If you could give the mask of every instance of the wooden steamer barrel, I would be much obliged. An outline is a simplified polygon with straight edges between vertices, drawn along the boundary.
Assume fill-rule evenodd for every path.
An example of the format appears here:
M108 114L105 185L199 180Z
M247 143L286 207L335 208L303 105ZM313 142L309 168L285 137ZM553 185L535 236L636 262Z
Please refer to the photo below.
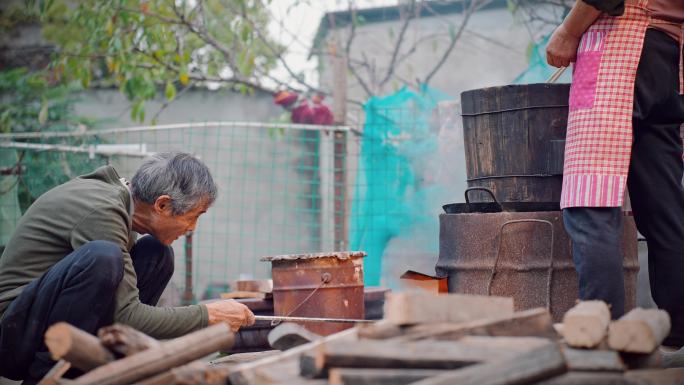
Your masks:
M462 113L468 187L485 187L493 191L499 202L558 202L560 198L564 149L568 110L569 84L529 84L494 87L466 91L461 94ZM473 194L472 201L486 201L486 194Z

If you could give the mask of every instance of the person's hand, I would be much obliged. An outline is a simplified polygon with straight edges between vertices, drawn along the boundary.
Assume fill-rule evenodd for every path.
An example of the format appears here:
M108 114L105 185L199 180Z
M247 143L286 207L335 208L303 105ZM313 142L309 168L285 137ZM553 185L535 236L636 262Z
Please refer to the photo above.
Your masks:
M554 67L566 67L576 60L577 51L581 36L574 35L566 28L564 24L562 24L553 32L546 49L548 64Z
M208 311L208 323L211 325L222 322L227 322L233 332L237 332L240 327L254 324L255 318L251 310L245 305L233 300L219 300L221 301L212 302L205 305Z

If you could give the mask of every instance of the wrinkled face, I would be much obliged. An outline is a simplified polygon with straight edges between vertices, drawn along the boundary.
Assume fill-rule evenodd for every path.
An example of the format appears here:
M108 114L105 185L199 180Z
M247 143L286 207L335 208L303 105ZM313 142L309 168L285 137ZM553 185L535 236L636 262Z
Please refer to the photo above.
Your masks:
M162 196L155 203L155 210L157 214L151 233L157 239L165 245L169 245L181 236L190 231L194 231L199 216L206 212L208 208L208 204L202 203L183 214L179 215L173 215L170 202L170 198L166 199L167 196Z

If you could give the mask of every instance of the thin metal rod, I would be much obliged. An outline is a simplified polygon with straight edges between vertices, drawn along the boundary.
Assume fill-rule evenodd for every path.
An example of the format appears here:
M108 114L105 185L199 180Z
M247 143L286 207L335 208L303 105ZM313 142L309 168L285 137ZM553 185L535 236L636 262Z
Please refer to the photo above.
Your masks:
M314 317L276 316L271 316L255 315L256 320L272 321L293 322L323 322L346 323L371 323L376 322L373 320L352 319L336 318L318 318Z

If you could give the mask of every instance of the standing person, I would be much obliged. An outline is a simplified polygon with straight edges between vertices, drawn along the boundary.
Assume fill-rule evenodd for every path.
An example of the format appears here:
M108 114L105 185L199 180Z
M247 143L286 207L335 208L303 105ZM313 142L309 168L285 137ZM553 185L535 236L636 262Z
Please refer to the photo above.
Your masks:
M577 0L572 10L550 39L547 49L547 60L550 65L558 67L575 63L570 95L561 206L566 229L572 241L573 258L579 277L581 299L599 299L610 303L613 318L623 315L625 297L620 242L623 199L627 185L637 227L647 240L651 291L656 304L671 315L672 329L664 344L676 347L684 345L684 204L682 149L680 127L684 121L684 89L682 47L684 36L684 0Z
M173 338L217 322L227 322L235 332L241 326L254 324L254 316L246 306L235 301L219 301L208 304L179 307L156 307L157 303L174 270L172 242L189 231L194 231L199 216L208 210L216 198L217 188L206 165L190 154L170 152L157 154L144 161L129 183L118 175L113 167L105 166L52 189L38 198L24 214L0 258L0 375L29 384L37 383L54 364L43 341L43 335L50 325L63 320L93 335L102 326L117 322L129 325L155 338ZM136 241L136 234L148 234Z

